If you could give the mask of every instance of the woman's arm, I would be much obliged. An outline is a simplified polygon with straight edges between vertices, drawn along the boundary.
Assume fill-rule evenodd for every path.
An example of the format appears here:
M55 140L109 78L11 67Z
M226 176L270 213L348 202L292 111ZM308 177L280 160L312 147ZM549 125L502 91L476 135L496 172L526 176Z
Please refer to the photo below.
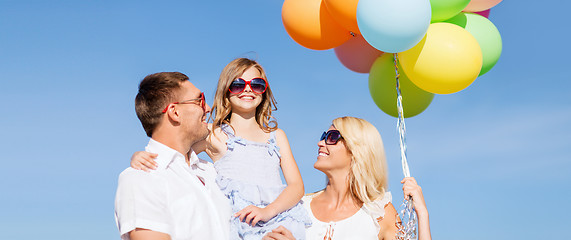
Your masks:
M396 234L398 230L396 223L401 221L398 217L397 212L393 205L390 202L384 207L385 211L384 217L382 217L378 219L377 220L381 228L378 235L378 239L383 240L391 240L395 239Z
M288 140L283 130L279 129L276 132L277 144L280 149L282 171L287 185L280 195L276 199L276 200L264 208L260 208L253 206L249 206L236 213L235 216L240 217L240 221L246 219L246 223L251 223L253 227L259 220L267 221L278 214L289 209L299 202L304 193L304 188L302 179L297 165L293 157Z
M413 177L407 177L400 182L403 183L403 191L405 198L412 197L414 207L418 217L418 232L419 240L431 240L430 226L429 221L429 217L427 209L422 192L421 188Z

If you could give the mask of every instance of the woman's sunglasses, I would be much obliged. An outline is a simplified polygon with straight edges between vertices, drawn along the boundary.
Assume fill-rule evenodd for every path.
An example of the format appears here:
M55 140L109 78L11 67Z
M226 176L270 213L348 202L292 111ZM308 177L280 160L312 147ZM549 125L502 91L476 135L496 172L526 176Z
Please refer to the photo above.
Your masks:
M265 79L261 78L253 78L252 80L246 81L242 78L238 78L232 82L229 87L229 91L233 94L239 94L243 92L249 84L251 90L255 93L257 94L261 94L265 92L267 88L267 82Z
M325 140L325 144L330 145L335 145L339 140L343 138L338 130L330 130L328 131L323 133L320 139L320 141L321 141Z

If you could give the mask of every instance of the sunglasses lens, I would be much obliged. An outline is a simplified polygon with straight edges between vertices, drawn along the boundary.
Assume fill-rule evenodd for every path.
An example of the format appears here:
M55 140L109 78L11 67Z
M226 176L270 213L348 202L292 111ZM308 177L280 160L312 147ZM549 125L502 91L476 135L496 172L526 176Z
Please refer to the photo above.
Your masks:
M230 92L234 93L238 93L242 92L245 88L246 84L244 80L238 79L234 81L233 81L230 86L229 89Z
M327 134L326 132L323 132L320 138L320 141L322 141L326 138Z
M339 132L337 131L329 131L327 134L326 139L326 143L332 145L336 144L340 138L341 136Z
M251 80L250 85L251 88L253 92L262 94L261 93L265 92L266 88L266 82L261 78L255 78Z

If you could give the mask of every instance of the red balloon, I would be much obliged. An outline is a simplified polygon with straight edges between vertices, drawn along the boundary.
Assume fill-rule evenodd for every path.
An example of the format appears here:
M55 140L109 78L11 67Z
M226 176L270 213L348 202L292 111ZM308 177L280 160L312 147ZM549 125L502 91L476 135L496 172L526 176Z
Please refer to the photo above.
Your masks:
M488 18L490 13L490 9L487 10L478 12L473 12L475 13L487 18Z
M474 13L482 16L486 18L489 18L490 12L491 9L486 10L477 12L472 12L470 13ZM463 12L467 12L469 11L463 10Z
M353 71L360 73L369 73L370 69L374 62L383 52L378 50L367 43L365 39L361 35L357 35L351 38L347 42L340 46L335 48L334 50L337 57L344 66Z

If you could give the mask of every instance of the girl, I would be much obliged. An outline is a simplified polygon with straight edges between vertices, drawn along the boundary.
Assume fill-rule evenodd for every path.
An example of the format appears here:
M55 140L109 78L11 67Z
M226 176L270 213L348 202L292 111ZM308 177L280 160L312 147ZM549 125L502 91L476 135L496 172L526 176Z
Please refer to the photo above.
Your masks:
M230 239L260 239L267 233L281 225L291 230L296 239L305 239L305 228L312 224L300 201L304 193L302 178L293 156L286 136L283 130L277 128L277 123L271 115L276 103L266 78L264 69L255 61L245 58L238 58L229 63L223 70L220 76L212 110L214 116L211 133L205 141L205 147L192 146L194 150L199 151L203 148L213 161L218 174L217 184L230 200L234 214L231 218ZM138 152L132 157L131 167L138 169L153 168L155 155L147 152ZM280 166L287 185L282 184L279 172Z

